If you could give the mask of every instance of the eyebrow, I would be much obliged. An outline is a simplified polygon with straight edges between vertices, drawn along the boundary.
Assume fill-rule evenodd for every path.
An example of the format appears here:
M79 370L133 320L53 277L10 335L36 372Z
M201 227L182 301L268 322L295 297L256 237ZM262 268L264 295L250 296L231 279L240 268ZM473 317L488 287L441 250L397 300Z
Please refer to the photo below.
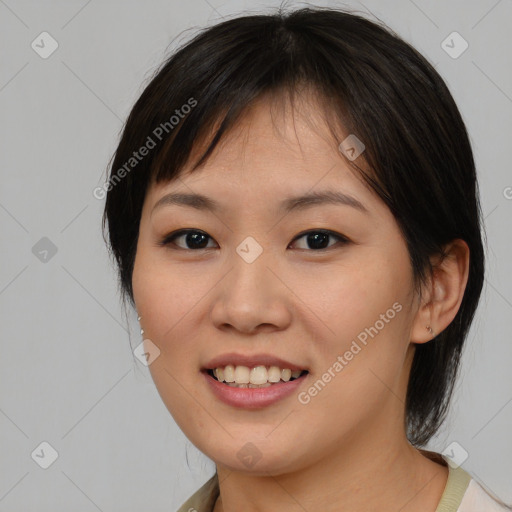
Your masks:
M359 210L364 213L369 214L368 209L356 198L339 191L331 190L312 192L300 196L288 198L283 201L280 206L280 210L288 213L292 211L303 210L317 205L330 204L346 205ZM175 205L194 208L201 211L207 210L213 212L217 212L222 209L220 204L215 200L201 194L193 193L168 193L157 201L153 208L152 213L159 208L170 205Z

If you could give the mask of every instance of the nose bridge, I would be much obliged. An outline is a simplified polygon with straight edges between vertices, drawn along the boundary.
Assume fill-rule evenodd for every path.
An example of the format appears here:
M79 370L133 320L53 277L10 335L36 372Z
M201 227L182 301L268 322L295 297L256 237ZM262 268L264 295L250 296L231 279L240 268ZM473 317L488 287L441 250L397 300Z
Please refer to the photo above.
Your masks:
M230 279L231 284L229 292L232 300L242 309L245 307L249 311L259 309L263 303L272 302L272 297L276 291L272 276L267 267L272 265L272 259L269 248L262 245L253 236L247 236L235 249L229 259L233 270Z
M230 265L232 265L232 274L231 278L234 289L230 291L235 295L240 292L240 299L247 300L247 295L251 302L254 302L262 298L261 295L272 294L273 283L270 277L271 274L267 267L272 265L272 260L269 249L265 248L252 237L250 236L244 239L230 256Z

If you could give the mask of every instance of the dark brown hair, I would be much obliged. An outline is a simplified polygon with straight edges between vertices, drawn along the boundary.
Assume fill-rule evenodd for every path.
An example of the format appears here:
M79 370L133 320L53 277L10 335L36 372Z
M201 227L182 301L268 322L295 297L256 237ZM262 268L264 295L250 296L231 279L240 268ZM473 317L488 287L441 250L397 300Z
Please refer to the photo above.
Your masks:
M416 346L407 393L406 410L407 434L411 443L421 447L434 435L445 418L456 378L462 349L477 307L484 279L484 254L481 232L481 213L476 172L469 138L459 111L445 83L429 62L411 46L384 25L351 12L317 7L286 12L280 7L275 14L241 16L209 27L176 50L160 68L135 104L127 120L110 169L103 223L108 222L109 247L118 267L120 291L133 304L132 275L142 208L148 184L154 179L158 182L174 180L190 157L192 150L206 134L212 134L209 146L193 168L203 164L224 134L236 127L236 121L254 100L266 95L277 99L285 91L292 97L304 83L315 92L324 106L325 120L338 120L340 125L364 142L365 150L359 159L349 162L386 204L396 219L406 241L417 288L431 275L430 255L443 254L443 246L454 239L463 239L470 248L469 278L460 308L453 322L432 341ZM142 159L132 160L133 152L151 146ZM362 169L358 162L364 163L371 172ZM335 123L328 122L335 135Z

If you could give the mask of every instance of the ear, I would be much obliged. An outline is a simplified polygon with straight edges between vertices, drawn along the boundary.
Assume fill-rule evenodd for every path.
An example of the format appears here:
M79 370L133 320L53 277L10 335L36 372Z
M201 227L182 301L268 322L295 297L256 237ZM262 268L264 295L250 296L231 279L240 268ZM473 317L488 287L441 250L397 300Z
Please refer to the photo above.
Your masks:
M422 291L423 295L422 301L414 320L411 332L411 343L426 343L442 332L452 321L456 315L462 301L468 278L470 252L467 243L460 239L455 239L444 247L445 255L430 259L433 266L433 275Z

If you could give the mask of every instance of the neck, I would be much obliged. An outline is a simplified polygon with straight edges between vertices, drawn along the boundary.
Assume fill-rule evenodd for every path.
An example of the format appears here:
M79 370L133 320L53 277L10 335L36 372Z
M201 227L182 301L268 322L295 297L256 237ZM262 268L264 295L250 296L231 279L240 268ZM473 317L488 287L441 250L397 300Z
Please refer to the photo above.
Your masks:
M337 452L315 464L288 473L277 475L257 476L232 470L217 464L220 493L213 512L234 512L240 510L251 512L261 512L278 509L284 512L335 512L365 512L369 510L411 512L419 510L434 512L440 500L446 484L448 473L448 467L431 460L416 449L404 437L391 443L381 429L372 437L367 434L355 435Z

